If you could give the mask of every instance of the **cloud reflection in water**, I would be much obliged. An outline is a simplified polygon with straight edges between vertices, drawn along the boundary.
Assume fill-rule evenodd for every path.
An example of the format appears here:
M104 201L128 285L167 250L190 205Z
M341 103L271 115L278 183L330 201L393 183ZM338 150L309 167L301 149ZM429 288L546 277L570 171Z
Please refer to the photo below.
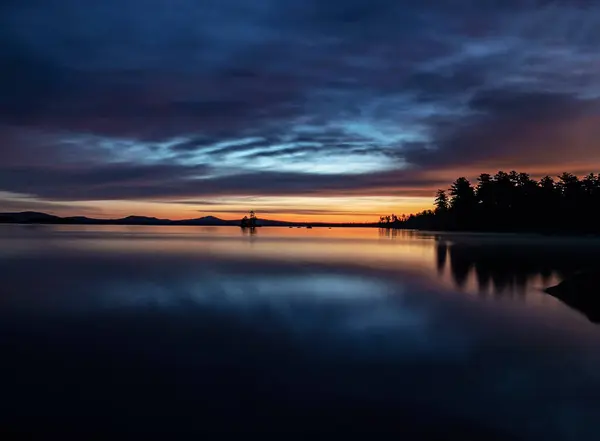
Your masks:
M594 350L600 343L598 330L557 302L557 310L510 300L493 304L486 298L465 296L438 279L435 239L408 235L382 241L373 230L345 239L339 235L320 241L304 231L295 232L296 238L276 237L276 230L257 234L252 245L242 235L188 239L191 234L169 238L169 229L144 235L106 237L103 243L99 232L44 232L38 236L7 238L1 262L4 293L0 298L0 340L6 372L0 385L12 404L3 417L24 418L35 414L37 424L64 415L77 416L79 422L92 422L94 415L104 415L114 422L124 419L165 428L183 428L182 415L203 415L202 423L224 427L233 419L242 427L287 426L298 414L305 427L322 420L332 428L341 420L374 430L368 421L376 421L379 428L426 433L433 425L448 433L489 439L508 433L504 439L580 439L595 429L595 403L600 402L600 360ZM460 257L480 261L463 246ZM148 416L159 413L161 418L148 423ZM458 256L449 252L445 263Z

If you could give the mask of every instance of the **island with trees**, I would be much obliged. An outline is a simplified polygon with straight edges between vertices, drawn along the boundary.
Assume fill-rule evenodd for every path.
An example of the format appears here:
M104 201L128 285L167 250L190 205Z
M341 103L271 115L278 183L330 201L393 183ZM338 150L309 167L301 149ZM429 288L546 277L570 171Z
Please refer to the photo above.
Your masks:
M257 218L255 213L254 210L251 210L248 216L244 216L241 221L241 225L240 223L241 228L250 228L252 229L257 227Z

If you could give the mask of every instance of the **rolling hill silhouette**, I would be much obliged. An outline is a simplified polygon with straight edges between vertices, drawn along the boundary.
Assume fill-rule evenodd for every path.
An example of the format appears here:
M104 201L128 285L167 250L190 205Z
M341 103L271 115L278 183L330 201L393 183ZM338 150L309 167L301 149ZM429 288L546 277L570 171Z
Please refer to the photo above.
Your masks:
M240 226L240 219L228 220L209 215L204 217L181 220L160 219L155 217L137 216L133 215L122 218L114 219L99 219L82 216L60 217L44 213L28 211L29 212L7 213L0 213L0 223L29 224L61 224L84 225L177 225L200 226ZM257 218L257 226L371 226L377 226L377 224L341 223L336 223L292 222Z

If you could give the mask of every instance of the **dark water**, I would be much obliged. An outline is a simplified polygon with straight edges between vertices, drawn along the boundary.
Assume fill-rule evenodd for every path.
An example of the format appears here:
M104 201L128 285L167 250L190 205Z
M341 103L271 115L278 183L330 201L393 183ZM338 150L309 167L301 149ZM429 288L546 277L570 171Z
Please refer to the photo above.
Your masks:
M515 236L447 235L355 229L259 229L251 235L234 228L1 226L0 231L0 431L12 434L75 432L83 435L104 432L175 436L196 432L280 432L323 431L331 434L393 432L417 439L458 439L575 440L596 439L600 403L600 328L591 312L575 310L540 291L574 271L600 261L600 242L588 239L554 239Z

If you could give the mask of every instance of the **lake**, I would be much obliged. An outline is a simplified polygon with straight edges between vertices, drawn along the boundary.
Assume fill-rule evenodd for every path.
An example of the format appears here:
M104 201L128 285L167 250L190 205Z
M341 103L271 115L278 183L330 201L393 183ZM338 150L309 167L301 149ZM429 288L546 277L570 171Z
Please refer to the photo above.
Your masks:
M514 235L450 234L351 228L259 228L252 232L230 227L58 226L1 225L0 230L0 370L0 431L16 434L70 432L83 435L104 432L177 435L193 432L277 432L322 431L339 434L361 431L409 434L416 439L464 439L569 440L596 439L600 398L600 320L593 312L575 309L542 292L574 271L600 262L600 240L587 238L572 239Z

